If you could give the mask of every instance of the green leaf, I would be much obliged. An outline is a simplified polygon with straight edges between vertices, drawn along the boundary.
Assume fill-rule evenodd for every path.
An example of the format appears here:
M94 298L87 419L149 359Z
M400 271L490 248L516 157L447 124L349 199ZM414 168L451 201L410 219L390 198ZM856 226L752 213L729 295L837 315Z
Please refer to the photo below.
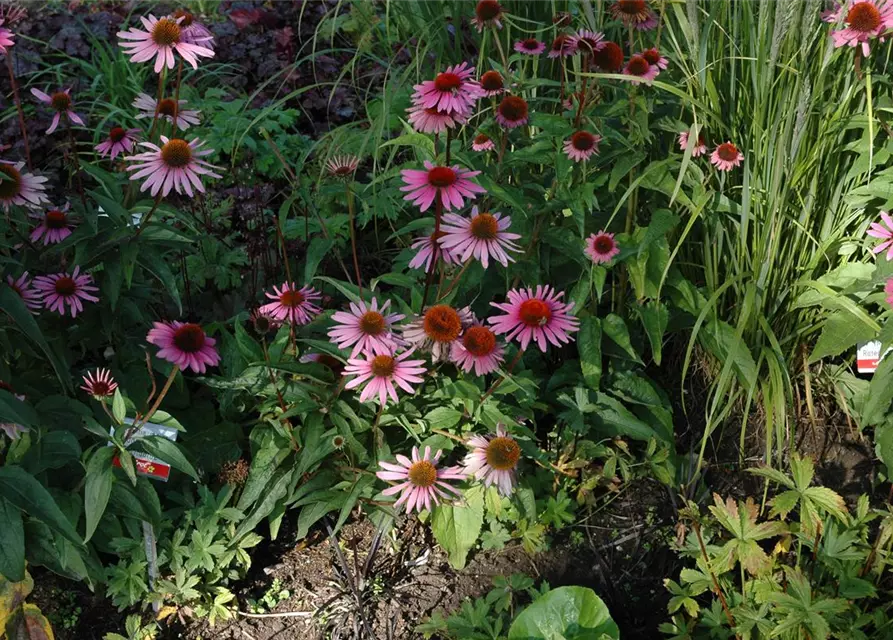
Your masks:
M829 356L835 356L854 346L858 343L870 340L875 337L876 332L848 311L840 310L829 315L823 326L822 331L809 358L810 364Z
M117 449L113 447L100 447L91 456L86 469L85 494L85 510L86 522L85 543L90 540L106 509L111 493L114 476L112 462Z
M119 387L115 391L112 402L112 413L116 421L121 424L126 416L126 408L123 396Z
M305 259L304 280L305 284L311 282L323 257L330 252L334 244L334 240L330 238L315 237L311 242L307 250Z
M509 640L526 640L599 639L605 637L615 640L620 638L619 629L614 622L606 605L592 590L584 587L573 586L554 589L539 598L520 613L510 627L508 634Z
M866 400L862 409L862 422L866 425L875 425L884 421L893 401L893 356L882 359L870 382Z
M601 328L601 321L595 317L587 317L582 319L577 341L578 350L580 357L580 364L585 382L592 389L598 392L602 373Z
M662 358L662 348L663 336L667 326L669 318L669 313L665 305L658 300L652 300L639 308L642 322L651 347L655 364L660 365Z
M448 429L459 423L463 415L460 411L447 407L438 407L426 414L424 418L428 423L430 428L444 429Z
M255 454L249 471L249 475L238 502L236 508L245 512L260 496L282 462L290 453L289 449L277 445L276 438L271 437Z
M62 512L50 494L35 478L20 467L12 465L0 468L0 495L30 516L36 518L55 530L67 539L77 545L82 545L83 543L69 520Z
M33 444L21 461L21 465L32 475L36 475L48 469L58 469L80 458L81 448L75 436L67 431L53 431L43 435L38 442Z
M25 579L25 547L24 530L21 511L7 500L0 498L0 546L0 576L11 582L19 582Z
M596 413L598 421L603 425L602 431L606 435L613 436L620 435L643 441L647 441L653 438L664 440L652 427L638 418L621 403L615 399L602 393L598 393L596 401L597 409Z
M625 322L621 317L612 313L603 319L602 326L604 333L637 363L643 364L639 355L633 347L630 338L629 331Z
M893 473L893 424L889 423L881 427L878 427L875 432L875 441L877 454L886 467L888 479Z
M196 471L175 442L161 436L152 436L148 437L140 438L137 442L146 452L166 462L176 469L190 476L198 482L199 477Z
M452 505L442 504L435 508L431 522L431 529L438 542L448 554L450 565L456 569L461 569L465 566L468 553L479 537L483 522L484 508L484 490L482 485L476 485L470 489L466 490L464 497L464 503Z
M15 397L15 395L5 390L0 389L0 422L9 422L22 425L29 428L37 426L38 420L37 414L31 406Z

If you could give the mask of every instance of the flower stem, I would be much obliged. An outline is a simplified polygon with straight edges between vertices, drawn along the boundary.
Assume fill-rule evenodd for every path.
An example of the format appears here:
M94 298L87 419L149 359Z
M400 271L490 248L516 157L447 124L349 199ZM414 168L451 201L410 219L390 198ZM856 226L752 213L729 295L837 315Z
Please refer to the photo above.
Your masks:
M363 300L362 280L359 265L357 248L355 224L355 205L353 193L349 181L346 184L346 194L348 206L350 232L353 260L359 293L360 300Z
M133 427L134 429L138 429L146 424L159 407L162 401L168 392L180 368L175 364L172 368L170 373L162 389L152 406L146 413L143 418L134 422Z
M509 72L509 68L507 60L503 46L500 38L494 27L493 34L493 38L496 43L497 47L499 51L503 66L504 73L507 78Z
M86 211L87 204L82 181L81 181L79 161L77 151L76 142L74 138L71 120L66 115L68 137L70 153L72 158L72 162L75 181L82 204Z
M171 136L172 138L178 129L177 118L178 120L179 103L179 99L183 62L182 57L178 63L173 110L173 119Z
M523 349L519 349L516 355L507 368L503 377L498 378L481 398L480 403L483 404L488 397L497 389L506 378L508 378L515 367L521 359L525 350Z
M13 97L17 110L20 128L23 138L26 160L29 170L33 171L33 167L31 158L29 141L22 107L12 61L12 52L8 51L6 57L8 71L13 92Z
M449 295L449 294L458 283L463 275L470 265L473 258L469 258L463 265L461 269L450 283L447 288L441 295L439 291L438 292L437 300L439 301Z
M424 311L428 297L428 293L431 285L436 265L440 257L439 237L442 211L442 194L438 192L435 198L435 223L434 232L432 236L432 255L428 270L422 301L421 310Z
M141 222L139 227L134 235L134 239L138 238L141 233L147 226L153 215L160 203L163 197L162 193L160 190L157 196L152 207L146 216Z

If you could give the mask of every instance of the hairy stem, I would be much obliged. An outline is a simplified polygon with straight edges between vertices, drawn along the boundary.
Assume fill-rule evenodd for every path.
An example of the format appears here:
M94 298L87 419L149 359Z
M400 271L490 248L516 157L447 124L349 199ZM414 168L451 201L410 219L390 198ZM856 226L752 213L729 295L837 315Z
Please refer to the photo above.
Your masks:
M12 52L7 50L6 58L8 71L13 93L13 98L17 109L19 124L23 139L26 161L29 170L33 171L33 167L31 158L29 141L24 118L24 114L20 98L12 60Z

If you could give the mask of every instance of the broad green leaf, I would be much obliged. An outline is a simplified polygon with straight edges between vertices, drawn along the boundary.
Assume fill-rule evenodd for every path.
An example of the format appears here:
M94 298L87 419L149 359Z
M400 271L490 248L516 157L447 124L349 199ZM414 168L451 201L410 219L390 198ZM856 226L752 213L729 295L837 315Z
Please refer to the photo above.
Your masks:
M20 510L5 499L0 498L0 583L5 579L13 583L20 582L25 579L25 542L23 522ZM0 618L3 610L2 596L0 597ZM0 594L4 593L1 585L0 587Z
M4 579L0 579L0 637L5 637L2 635L6 627L7 623L23 604L28 595L32 592L34 585L32 577L25 570L23 579L19 581L12 581Z
M85 492L85 511L86 523L85 542L90 540L106 509L111 493L114 476L112 462L116 452L115 447L100 447L91 456L86 469Z
M667 326L669 318L669 313L665 305L658 300L652 300L639 307L642 323L645 329L652 351L655 364L660 365L662 358L662 350L663 336Z
M483 522L484 508L484 493L483 486L479 484L465 491L463 503L449 504L441 504L435 508L431 522L431 529L438 542L448 554L450 565L456 569L461 569L465 566L468 553L479 537Z
M643 364L639 355L633 347L631 343L629 331L625 322L621 317L615 314L611 313L602 320L602 328L605 334L627 354L633 360L638 363Z
M601 332L601 324L599 319L595 317L584 317L581 322L579 333L577 337L577 345L580 358L580 363L584 380L589 387L595 391L599 390L602 371Z
M193 466L186 458L176 443L166 438L160 436L142 437L136 443L148 453L166 462L179 471L187 474L197 481L199 480L199 476Z
M0 422L8 422L22 425L30 428L38 425L38 418L37 414L31 406L25 402L20 400L13 394L4 389L0 389Z
M887 357L882 360L872 377L867 395L867 399L862 409L862 422L866 425L875 425L884 421L893 401L893 357Z
M596 414L597 420L605 427L600 431L609 436L627 436L637 440L647 441L653 438L664 440L652 427L638 418L621 403L606 394L598 393L596 401L597 409Z
M112 401L112 413L116 421L121 425L126 415L126 406L120 388L115 390L115 392Z
M20 467L12 465L0 468L0 495L31 517L36 518L55 530L67 539L77 545L82 545L83 543L69 520L61 511L51 495L35 478Z
M270 438L260 450L255 454L249 471L249 475L238 502L236 508L245 512L260 496L282 462L291 453L288 448L278 446L275 438Z
M79 459L81 454L81 449L76 437L68 431L52 431L42 436L39 441L35 442L21 460L21 464L31 475L36 475L48 469L57 469Z
M430 428L444 429L448 429L459 423L462 418L463 413L449 407L439 407L434 409L425 415L424 419L428 423Z
M809 363L813 363L827 357L837 355L853 347L858 343L873 339L876 333L873 329L862 322L848 311L840 310L832 313L826 320L821 333L809 358Z
M307 250L305 258L304 282L308 283L311 282L321 261L331 250L334 245L334 240L330 238L315 237L311 242Z
M508 634L509 640L555 640L586 639L599 640L606 637L612 640L619 640L620 636L619 629L613 620L606 605L591 589L576 586L558 588L550 591L536 600L519 614L510 627Z
M888 423L875 429L875 441L877 454L886 467L888 479L893 473L893 424Z

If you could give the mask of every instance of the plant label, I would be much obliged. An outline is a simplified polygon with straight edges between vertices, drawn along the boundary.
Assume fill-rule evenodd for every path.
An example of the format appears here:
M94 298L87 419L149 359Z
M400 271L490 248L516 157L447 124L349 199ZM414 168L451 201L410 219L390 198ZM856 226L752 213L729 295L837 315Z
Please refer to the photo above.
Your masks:
M882 356L880 355L881 341L872 341L865 343L859 343L857 346L857 371L860 373L871 373L875 372L880 361L890 352L893 347L888 348Z
M171 470L171 466L156 457L143 452L133 454L137 474L167 483ZM148 422L127 438L125 445L128 447L142 437L159 436L175 442L177 438L177 430L170 427ZM117 455L113 459L113 465L118 467L122 466ZM124 423L131 426L133 422L131 418L125 418Z

